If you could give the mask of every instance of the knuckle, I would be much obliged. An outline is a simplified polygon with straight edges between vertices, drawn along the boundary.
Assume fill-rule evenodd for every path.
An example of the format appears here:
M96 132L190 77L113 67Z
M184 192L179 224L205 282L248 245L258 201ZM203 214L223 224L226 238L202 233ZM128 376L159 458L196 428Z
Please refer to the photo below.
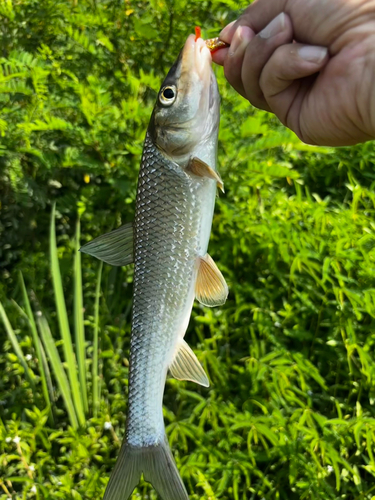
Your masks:
M272 88L272 81L273 77L271 72L267 71L267 67L266 69L265 67L261 74L259 80L259 86L262 92L262 95L268 95L269 93L270 88Z

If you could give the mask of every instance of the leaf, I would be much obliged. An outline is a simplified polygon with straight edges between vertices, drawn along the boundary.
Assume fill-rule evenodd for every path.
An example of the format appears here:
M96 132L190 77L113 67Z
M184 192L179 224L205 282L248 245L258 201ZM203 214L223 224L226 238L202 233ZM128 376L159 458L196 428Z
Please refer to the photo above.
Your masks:
M66 375L54 341L51 334L47 321L44 316L40 315L37 319L41 337L43 341L48 358L55 376L68 413L70 422L73 428L78 428L78 422L75 409L74 407L68 380Z
M39 338L35 321L34 316L31 309L30 303L24 281L22 273L20 271L19 276L20 282L28 320L32 334L33 338L34 346L36 351L42 384L43 389L43 393L46 405L50 408L50 420L52 424L54 420L52 410L51 400L53 400L53 394L51 390L51 384L49 384L47 379L48 375L46 372L43 359L41 342Z
M86 415L88 411L87 381L86 370L86 354L85 337L83 311L82 281L81 266L80 239L80 221L78 217L76 226L74 272L74 319L76 348L76 355L78 363L79 380L83 407Z
M26 376L35 395L36 393L35 380L35 376L28 366L17 338L11 325L2 303L0 301L0 315L2 320L8 337L16 354L18 360L22 366L24 370Z
M73 400L79 424L83 426L85 422L83 399L77 375L77 367L73 349L71 336L66 307L60 271L57 251L55 229L55 207L54 205L51 213L50 236L50 245L51 271L55 296L57 312L61 336L63 341L63 346L65 358L68 366L68 373Z
M144 17L140 19L138 18L134 18L133 21L134 25L134 29L137 35L141 38L143 38L149 40L154 40L154 41L158 39L158 31L150 24L150 20L148 17L144 16Z

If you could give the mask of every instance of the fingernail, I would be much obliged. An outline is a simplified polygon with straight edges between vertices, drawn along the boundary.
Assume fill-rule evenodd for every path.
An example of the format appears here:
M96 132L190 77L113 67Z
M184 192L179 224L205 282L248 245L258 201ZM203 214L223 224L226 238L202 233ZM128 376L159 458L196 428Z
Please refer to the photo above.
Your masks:
M299 56L304 60L309 62L313 62L317 64L321 63L326 56L327 56L328 50L326 47L312 46L304 46L300 48L299 47L298 52Z
M268 39L278 34L284 30L285 26L285 14L281 13L270 22L263 30L258 33L258 36L264 39Z
M229 55L234 55L238 50L241 47L247 46L250 41L252 37L252 31L249 27L245 26L239 26L236 31L232 39L229 50Z
M229 31L230 33L232 27L236 21L236 20L230 23L220 32L219 37L221 40L226 41L225 38L229 35Z

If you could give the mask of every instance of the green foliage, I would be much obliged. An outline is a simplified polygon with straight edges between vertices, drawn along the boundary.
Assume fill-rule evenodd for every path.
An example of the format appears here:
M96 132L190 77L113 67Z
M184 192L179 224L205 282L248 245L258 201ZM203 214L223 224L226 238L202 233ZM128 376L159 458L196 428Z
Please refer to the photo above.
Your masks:
M1 261L0 314L6 327L0 334L3 347L0 354L0 498L87 499L100 498L116 459L125 426L130 320L132 269L100 268L89 256L77 257L79 227L84 242L133 218L137 174L144 135L158 86L186 37L196 24L203 26L205 36L213 36L244 6L230 1L124 2L49 0L0 1L2 57L0 61L0 117ZM192 500L203 498L228 500L325 499L370 500L375 496L375 359L375 226L374 144L338 149L305 146L271 115L254 109L226 85L221 69L216 70L223 99L218 164L227 191L217 200L210 251L229 282L230 294L226 306L212 310L195 305L187 337L210 377L210 389L170 379L165 392L165 419L170 443ZM157 497L145 482L134 493L134 498ZM56 201L55 225L50 233L50 212ZM47 255L51 236L53 273ZM22 271L27 286L19 285L18 270Z
M22 274L20 276L26 314L18 304L14 303L18 310L28 321L33 337L33 344L37 357L40 373L40 381L42 386L45 402L50 413L50 422L54 421L51 401L56 401L47 360L51 366L55 381L60 391L71 426L75 429L86 424L85 414L89 412L86 367L91 361L86 355L86 349L83 321L81 262L79 248L80 225L77 223L75 242L74 275L74 314L76 349L76 356L74 356L72 338L70 330L66 305L61 282L61 275L57 252L55 230L55 207L53 207L51 218L50 233L51 274L54 287L56 308L64 355L67 367L65 371L58 349L46 318L40 310L36 311L35 316L32 312L28 295L25 286ZM99 347L98 330L98 306L100 294L100 282L102 265L100 266L95 301L95 319L92 370L92 405L94 414L97 413L99 401L98 378L98 351ZM35 374L28 368L22 349L1 303L0 304L0 315L19 362L23 368L34 394L37 401L37 393L35 385ZM36 324L38 324L40 336L38 334ZM43 351L43 343L46 355Z

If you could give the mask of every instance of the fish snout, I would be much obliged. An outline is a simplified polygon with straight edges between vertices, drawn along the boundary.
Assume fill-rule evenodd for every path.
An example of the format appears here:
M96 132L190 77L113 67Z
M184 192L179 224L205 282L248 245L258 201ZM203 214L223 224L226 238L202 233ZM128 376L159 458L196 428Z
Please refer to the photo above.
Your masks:
M195 35L191 34L187 39L184 46L182 56L182 73L189 74L196 73L200 80L206 81L208 82L210 78L212 60L210 51L202 38L195 39Z

